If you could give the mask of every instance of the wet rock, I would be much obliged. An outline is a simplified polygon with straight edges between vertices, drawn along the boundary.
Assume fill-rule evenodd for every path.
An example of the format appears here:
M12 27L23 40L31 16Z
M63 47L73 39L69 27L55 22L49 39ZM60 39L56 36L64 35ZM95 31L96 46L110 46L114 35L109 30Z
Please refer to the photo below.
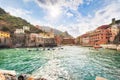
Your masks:
M28 74L21 74L18 78L18 80L48 80L44 78L36 78Z
M0 72L3 74L7 74L11 75L16 76L16 72L12 70L1 70L0 68Z
M0 74L0 80L6 80L4 75L1 73Z
M7 70L0 70L1 76L2 78L4 76L5 80L17 80L16 76L16 72L15 71ZM4 80L4 79L0 79L0 80Z
M37 78L39 79L34 79L37 80L48 80L44 78Z
M18 80L27 80L30 76L31 75L26 74L22 74L18 76Z
M18 79L16 76L16 72L14 71L10 71L12 70L8 71L10 70L0 70L0 80L48 80L44 78L36 78L31 75L27 74L22 74L18 76Z
M46 80L48 79L42 78L39 80Z
M7 80L17 80L16 76L15 76L8 74L4 74L4 75L6 79Z

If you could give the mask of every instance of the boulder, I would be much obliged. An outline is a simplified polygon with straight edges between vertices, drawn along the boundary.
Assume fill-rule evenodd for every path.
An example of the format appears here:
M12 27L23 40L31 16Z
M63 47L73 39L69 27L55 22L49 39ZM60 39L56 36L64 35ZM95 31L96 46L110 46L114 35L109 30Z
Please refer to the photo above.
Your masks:
M36 79L32 76L28 74L22 74L18 76L18 80L34 80Z
M18 76L18 80L48 80L44 78L36 78L31 75L27 74L22 74Z
M0 72L3 74L9 74L15 76L16 76L16 72L12 70L1 70L0 68Z
M5 80L17 80L16 76L16 72L15 71L7 70L0 70L1 76L3 77L4 76ZM4 80L4 79L0 79L0 80Z
M1 73L0 74L0 80L6 80L4 75Z

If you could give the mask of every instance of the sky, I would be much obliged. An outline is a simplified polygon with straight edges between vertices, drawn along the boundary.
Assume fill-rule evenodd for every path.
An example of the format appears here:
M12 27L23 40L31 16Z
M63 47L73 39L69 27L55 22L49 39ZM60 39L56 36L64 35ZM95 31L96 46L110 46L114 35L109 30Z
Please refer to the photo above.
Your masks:
M83 34L88 31L93 30L98 27L102 25L105 25L111 23L111 19L113 18L117 18L115 19L118 20L120 19L120 0L0 0L0 7L4 9L4 10L8 12L12 15L25 19L29 22L34 25L47 26L51 26L49 27L55 28L64 32L64 31L68 31L68 33L75 37L76 37Z

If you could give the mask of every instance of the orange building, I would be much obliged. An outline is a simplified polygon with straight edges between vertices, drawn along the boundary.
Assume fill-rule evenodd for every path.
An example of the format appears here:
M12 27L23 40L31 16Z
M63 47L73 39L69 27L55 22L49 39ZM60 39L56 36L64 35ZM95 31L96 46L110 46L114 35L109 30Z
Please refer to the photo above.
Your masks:
M103 25L99 27L94 31L89 34L90 36L90 44L91 46L103 44L107 44L109 42L110 34L111 36L110 31L109 27L111 26L108 25Z
M88 33L84 34L80 37L80 44L83 46L90 46L90 37Z
M82 39L81 44L81 45L86 46L92 46L96 45L105 44L109 43L109 39L111 35L110 28L110 26L108 25L103 25L99 27L93 31L87 33L82 35L80 38Z
M71 38L63 38L62 43L63 44L75 44L75 39Z
M93 31L88 32L84 34L79 37L79 43L84 46L89 46L87 45L92 46L103 44L111 44L109 43L116 44L120 44L120 20L115 20L115 18L113 18L112 21L112 23L108 25L103 25L97 28Z
M55 43L56 41L57 45L61 45L62 44L62 40L63 40L62 36L60 36L56 35L55 38Z

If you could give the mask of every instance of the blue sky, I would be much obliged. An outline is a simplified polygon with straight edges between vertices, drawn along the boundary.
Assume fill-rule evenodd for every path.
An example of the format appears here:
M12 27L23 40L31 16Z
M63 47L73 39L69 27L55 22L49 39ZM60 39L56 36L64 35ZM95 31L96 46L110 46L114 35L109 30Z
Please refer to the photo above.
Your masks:
M45 26L49 26L58 29L62 31L67 31L72 35L75 37L80 35L90 30L92 30L99 26L104 24L108 24L110 23L112 18L120 19L120 9L119 4L120 6L120 0L0 0L0 6L12 15L19 17L21 17L25 19L32 24L36 25Z

